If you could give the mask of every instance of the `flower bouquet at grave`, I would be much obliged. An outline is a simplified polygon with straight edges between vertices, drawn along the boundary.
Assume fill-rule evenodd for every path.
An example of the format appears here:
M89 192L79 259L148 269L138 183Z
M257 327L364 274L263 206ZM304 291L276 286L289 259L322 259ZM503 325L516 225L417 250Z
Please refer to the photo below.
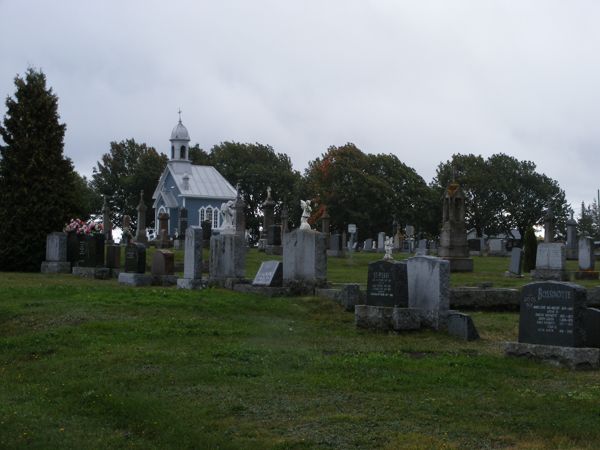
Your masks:
M103 234L104 229L103 227L103 223L101 222L95 222L91 220L89 222L85 224L84 230L84 234L94 236Z
M65 225L63 231L67 233L74 232L77 234L84 234L86 223L80 219L72 219L69 223Z
M103 222L96 222L93 220L88 221L87 223L79 219L73 219L64 227L64 231L68 233L70 232L74 232L78 235L94 236L103 234Z

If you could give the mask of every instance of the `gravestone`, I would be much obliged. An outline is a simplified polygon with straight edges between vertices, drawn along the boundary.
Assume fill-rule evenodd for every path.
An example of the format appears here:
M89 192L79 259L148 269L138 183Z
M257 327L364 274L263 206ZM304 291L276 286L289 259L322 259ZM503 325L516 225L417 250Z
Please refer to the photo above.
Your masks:
M151 284L152 278L150 274L145 274L146 266L146 246L141 243L130 243L125 248L125 258L124 271L119 273L118 279L118 283L133 286L146 286Z
M313 230L296 229L288 233L284 237L283 250L283 276L284 284L302 283L308 288L326 284L327 272L327 260L325 236L321 233Z
M212 235L212 221L208 220L206 220L201 223L202 234L202 238L203 240L202 244L204 248L209 248L210 244L210 240Z
M443 223L440 235L440 245L438 251L438 255L450 263L450 271L455 272L473 272L473 259L469 257L469 249L467 243L467 236L465 222L465 196L459 184L454 181L447 187L443 202Z
M79 245L80 237L75 231L71 231L67 233L67 261L73 266L78 264L79 249Z
M274 254L281 255L282 253L281 238L282 234L280 225L272 224L269 228L267 232L267 244L265 250L266 254Z
M446 319L449 307L449 299L450 263L446 260L435 257L427 256L415 256L407 260L408 292L408 306L420 310L422 324L433 329L438 329L445 326Z
M167 248L171 247L171 242L168 233L169 219L170 217L168 213L163 212L159 214L158 218L159 220L159 228L156 245L157 248Z
M341 256L342 243L342 237L339 233L331 234L329 241L329 246L327 252L327 256L337 257Z
M479 238L475 238L473 239L468 239L467 243L468 245L470 255L480 256L482 251L481 239Z
M244 238L236 234L220 234L211 236L210 247L209 282L221 285L225 283L234 282L230 280L243 280L245 275L245 266L246 244Z
M46 246L46 260L42 262L41 269L42 273L71 273L71 264L67 259L67 234L63 232L54 232L47 235Z
M282 285L283 275L283 264L279 261L263 261L254 279L252 284L255 286L279 287Z
M571 213L571 217L567 220L566 224L567 230L566 253L566 258L569 260L578 260L578 251L577 228L577 221L573 217L573 213Z
M578 250L578 256L579 270L575 274L575 278L579 280L583 279L598 280L599 276L599 272L595 270L595 257L593 240L588 237L582 237L579 239Z
M164 250L157 250L153 255L151 268L152 284L166 286L177 284L177 280L174 274L174 254L172 251Z
M404 307L408 307L408 295L407 266L405 262L389 260L380 260L368 264L368 275L366 304L374 306L383 306L392 307L397 306Z
M185 237L184 260L184 277L177 280L177 287L186 289L194 289L201 288L202 284L202 259L203 237L203 227L192 226L188 226Z
M117 244L107 244L106 247L106 267L112 271L113 275L118 273L120 268L121 258L121 246Z
M518 341L522 343L574 347L582 347L584 340L584 313L586 301L586 290L581 286L570 283L548 282L536 282L527 284L522 288L519 321L519 336Z
M453 311L448 316L447 326L448 328L448 334L466 341L476 340L480 337L472 320L472 319L469 315Z
M425 239L419 239L417 247L414 254L424 256L428 254L427 244L427 240Z
M488 254L491 256L506 256L505 241L502 239L492 238L488 240Z
M103 235L97 234L99 235L89 235L81 238L79 242L79 246L78 265L82 267L94 268L96 267L104 267L104 245L105 241Z
M377 251L383 253L385 250L385 240L386 236L385 232L380 232L378 233L377 244Z
M130 243L125 249L125 263L124 268L125 272L130 273L136 273L141 274L145 273L146 267L146 249L144 245L134 243Z
M373 239L371 238L367 238L364 242L363 246L363 250L366 251L372 251L373 247Z
M188 212L187 208L183 207L180 209L179 218L179 236L184 239L186 228L187 230L188 222Z
M146 215L147 207L145 206L143 198L144 192L142 189L140 192L140 200L138 205L136 209L138 214L137 215L137 229L135 239L136 243L147 244L146 223Z
M510 275L520 277L522 270L522 248L514 247L511 252L511 257L508 271Z
M568 280L568 275L565 269L566 265L566 252L564 244L556 243L540 243L537 248L536 259L536 267L535 271L532 275L533 279L538 280L550 280L563 281Z

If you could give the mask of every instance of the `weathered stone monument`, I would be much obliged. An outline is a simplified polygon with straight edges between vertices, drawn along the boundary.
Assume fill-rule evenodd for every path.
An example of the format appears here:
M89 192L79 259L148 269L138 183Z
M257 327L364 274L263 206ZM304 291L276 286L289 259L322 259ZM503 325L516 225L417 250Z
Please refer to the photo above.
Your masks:
M446 318L449 309L450 277L450 262L446 260L435 257L425 256L415 256L407 260L408 288L409 301L408 306L419 310L421 317L422 325L435 329L439 329L445 327L446 323Z
M203 239L203 231L201 227L193 226L189 226L186 231L185 239L184 258L184 277L177 279L177 287L185 289L198 289L202 287L202 261Z
M125 258L124 271L120 272L118 278L118 282L122 284L134 286L146 286L151 284L152 278L150 275L145 273L146 269L146 248L144 244L136 243L130 243L125 248Z
M103 197L103 205L102 209L103 217L103 230L106 244L113 244L112 229L112 223L110 215L110 208L107 201L107 197L105 194Z
M177 284L177 279L174 274L174 254L172 251L164 250L157 250L153 255L151 268L152 284L164 286L168 286Z
M142 189L140 192L140 200L138 205L136 209L138 214L137 219L137 230L135 238L135 242L146 245L148 241L146 233L146 212L147 208L144 203L143 196L144 192Z
M236 199L233 206L234 210L234 214L233 218L234 222L235 233L241 237L245 238L245 233L246 229L245 224L245 213L244 215L245 203L243 199L239 185L236 188L237 194ZM286 223L287 226L287 220Z
M46 246L46 260L41 265L41 273L71 273L71 263L67 259L67 234L63 232L54 232L47 235Z
M242 281L245 276L245 265L246 243L243 237L237 234L233 223L235 211L233 200L221 205L221 214L223 218L223 224L219 235L211 235L210 246L209 282L221 285L232 284L236 281Z
M566 224L567 230L566 253L566 260L578 260L578 251L577 228L577 221L573 217L573 213L571 213L571 217L567 220Z
M327 272L327 264L326 243L325 236L321 233L311 229L308 220L311 210L309 201L302 201L303 213L301 219L301 224L299 228L284 235L283 252L283 279L285 285L301 285L303 289L310 290L317 286L321 286L326 284Z
M551 208L549 206L544 217L544 243L554 243L554 225L555 217Z
M163 212L158 215L159 224L159 228L158 233L156 240L156 248L170 248L172 245L168 233L169 214L164 212Z
M473 260L469 256L469 249L467 243L467 237L465 225L465 198L459 184L453 181L446 190L443 203L443 224L440 237L440 246L438 250L438 255L449 262L450 272L469 272L473 271Z
M131 223L131 218L128 214L123 216L122 230L121 245L125 246L129 244L131 242L133 235L132 236Z
M598 332L600 321L600 311L592 308L586 308L586 290L579 285L549 281L531 283L524 286L521 293L518 342L505 343L505 351L508 355L523 356L564 365L577 369L596 369L600 367L600 343Z
M595 261L594 246L592 238L588 237L582 237L579 239L578 252L578 256L579 270L575 274L575 279L582 279L599 280L599 272L595 270Z
M267 234L270 226L274 224L274 214L275 202L271 196L271 189L269 186L267 189L267 197L263 203L262 202L261 207L263 214L263 223L262 230L259 243L259 249L266 249L268 243L267 239Z
M564 281L568 280L568 275L565 269L566 267L566 252L565 245L560 243L540 243L537 248L536 259L536 268L534 273L532 270L532 278L536 280L547 280Z
M117 244L112 243L106 245L106 266L111 272L111 276L118 276L120 270L121 260L121 246Z
M386 236L385 232L380 232L378 233L377 244L377 251L381 253L384 253L385 251L385 242Z
M507 274L512 277L522 277L522 256L523 252L521 248L514 247L511 252L511 257L509 267Z

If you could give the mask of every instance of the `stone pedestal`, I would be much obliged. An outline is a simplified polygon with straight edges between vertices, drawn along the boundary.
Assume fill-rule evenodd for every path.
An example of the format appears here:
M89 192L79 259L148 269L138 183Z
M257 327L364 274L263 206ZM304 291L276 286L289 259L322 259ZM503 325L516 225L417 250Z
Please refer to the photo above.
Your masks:
M184 277L177 280L177 285L179 288L190 289L197 289L202 287L202 258L203 236L203 228L201 227L191 226L187 228L185 238L184 265Z
M460 187L457 183L453 182L447 188L443 204L443 224L440 236L440 245L438 251L438 256L450 262L449 269L452 272L469 272L473 271L473 262L469 255L469 250L465 225L465 210L464 195Z
M47 235L46 248L46 260L41 264L41 273L71 273L71 263L67 261L67 234L62 232L55 232Z
M210 248L209 281L212 283L221 283L228 279L244 279L245 275L245 260L246 248L245 241L241 236L234 234L221 234L211 236Z
M326 284L327 274L327 265L326 242L325 236L321 233L313 230L305 230L297 229L284 235L283 252L283 276L284 284L290 284L296 282L306 283L317 286Z

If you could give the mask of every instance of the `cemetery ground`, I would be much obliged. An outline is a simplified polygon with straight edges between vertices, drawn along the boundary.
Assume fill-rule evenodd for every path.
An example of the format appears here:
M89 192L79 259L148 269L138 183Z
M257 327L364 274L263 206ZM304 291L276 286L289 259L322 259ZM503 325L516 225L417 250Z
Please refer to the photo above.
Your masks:
M197 291L157 287L132 288L120 286L116 281L87 280L68 275L0 273L0 448L550 448L597 448L600 442L600 372L579 372L504 356L500 342L517 340L518 316L517 312L470 312L482 339L468 343L433 331L381 334L355 329L354 316L330 300L312 297L270 298L213 288ZM492 281L495 286L517 286L530 280L504 278L509 258L475 258L475 274L451 274L452 285ZM381 254L362 253L343 260L329 257L329 277L333 282L366 282L367 262L381 258ZM262 260L278 258L252 251L247 257L247 276L251 278Z

